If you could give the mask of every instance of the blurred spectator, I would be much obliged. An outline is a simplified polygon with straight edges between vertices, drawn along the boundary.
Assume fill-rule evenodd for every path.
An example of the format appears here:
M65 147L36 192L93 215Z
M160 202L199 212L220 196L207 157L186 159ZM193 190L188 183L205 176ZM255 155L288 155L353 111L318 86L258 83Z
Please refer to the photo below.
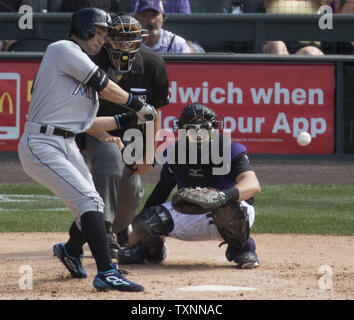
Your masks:
M350 14L354 13L354 0L343 0L345 1L341 1L340 6L336 8L336 12L343 14Z
M0 0L0 12L18 12L20 6L25 5L32 5L32 0Z
M319 13L320 7L323 5L330 5L334 0L264 0L264 4L265 12L273 14L315 14ZM321 48L321 43L317 41L269 41L264 44L263 51L264 53L285 55L292 54L315 55L322 55L324 54Z
M20 7L23 5L32 5L32 0L0 0L0 12L18 12ZM0 40L0 51L9 51L12 45L16 43L18 41L16 40Z
M264 0L264 7L266 13L281 14L315 14L319 13L319 10L322 5L329 5L335 1L332 0Z
M60 9L61 12L74 12L82 8L89 7L94 7L102 9L108 12L119 12L120 10L120 0L63 0Z
M343 0L345 1L340 1L340 4L336 6L336 12L340 14L354 14L354 0ZM354 43L353 41L351 42L343 42L337 43L336 53L339 54L354 54Z
M263 0L231 0L231 5L233 9L233 13L237 13L238 10L242 12L239 13L264 13L264 11Z
M4 40L0 41L2 42L2 50L0 51L11 51L11 46L17 42L17 40Z
M179 13L190 14L191 12L189 0L162 0L164 11L166 13ZM129 12L136 12L137 7L139 0L131 0L130 10L132 10Z
M154 51L159 52L184 53L205 52L198 44L189 41L173 33L162 28L165 18L164 9L161 0L139 0L135 13L135 18L141 23L142 27L149 31L149 36L144 44L149 47Z

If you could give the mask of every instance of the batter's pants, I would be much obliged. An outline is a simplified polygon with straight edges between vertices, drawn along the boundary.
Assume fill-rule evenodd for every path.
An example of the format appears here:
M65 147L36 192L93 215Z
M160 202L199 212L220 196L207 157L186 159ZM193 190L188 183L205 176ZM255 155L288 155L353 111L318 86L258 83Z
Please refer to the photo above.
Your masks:
M40 125L35 123L26 123L25 131L18 145L18 153L23 168L27 175L39 183L51 190L56 196L60 198L72 213L79 228L81 230L80 216L85 212L92 211L103 212L104 208L104 203L96 190L89 170L77 146L74 138L70 138L64 139L64 137L39 133Z

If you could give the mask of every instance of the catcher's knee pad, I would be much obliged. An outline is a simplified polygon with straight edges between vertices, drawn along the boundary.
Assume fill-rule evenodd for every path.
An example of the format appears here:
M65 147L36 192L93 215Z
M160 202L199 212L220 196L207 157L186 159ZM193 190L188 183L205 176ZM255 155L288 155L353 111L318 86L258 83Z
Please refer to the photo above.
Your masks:
M218 209L212 211L213 220L220 234L226 243L237 249L242 250L247 246L247 242L249 238L250 232L250 227L248 217L247 208L243 206L239 203L235 204L236 205L222 207Z
M155 206L144 209L141 213L134 218L132 224L133 229L141 242L145 242L150 240L159 238L161 236L166 235L172 231L174 227L174 222L172 217L168 209L161 205L155 205Z

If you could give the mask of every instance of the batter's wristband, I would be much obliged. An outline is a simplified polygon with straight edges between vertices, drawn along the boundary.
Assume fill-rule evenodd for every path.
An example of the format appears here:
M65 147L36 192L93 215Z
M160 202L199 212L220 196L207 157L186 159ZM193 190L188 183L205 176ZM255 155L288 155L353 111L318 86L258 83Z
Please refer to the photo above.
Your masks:
M239 197L239 191L237 187L232 187L230 188L222 191L226 196L226 204L229 205L234 204L238 201Z
M121 129L120 118L119 120L119 115L114 115L115 120L117 124L118 129Z
M130 93L129 92L129 97L127 102L126 105L132 109L137 112L138 111L143 107L143 101L142 103L138 97L133 95Z

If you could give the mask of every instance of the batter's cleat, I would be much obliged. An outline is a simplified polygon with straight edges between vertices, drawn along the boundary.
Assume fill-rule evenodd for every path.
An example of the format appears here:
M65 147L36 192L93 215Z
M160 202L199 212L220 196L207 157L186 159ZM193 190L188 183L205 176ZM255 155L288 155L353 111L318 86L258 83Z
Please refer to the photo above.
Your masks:
M93 285L98 291L115 290L129 292L140 292L144 291L144 287L128 280L123 276L115 264L111 263L112 269L104 272L98 272L93 281Z
M82 265L80 258L70 256L67 251L65 247L65 243L58 243L53 246L54 255L57 256L64 265L69 271L73 277L78 278L85 278L88 276L87 275Z

